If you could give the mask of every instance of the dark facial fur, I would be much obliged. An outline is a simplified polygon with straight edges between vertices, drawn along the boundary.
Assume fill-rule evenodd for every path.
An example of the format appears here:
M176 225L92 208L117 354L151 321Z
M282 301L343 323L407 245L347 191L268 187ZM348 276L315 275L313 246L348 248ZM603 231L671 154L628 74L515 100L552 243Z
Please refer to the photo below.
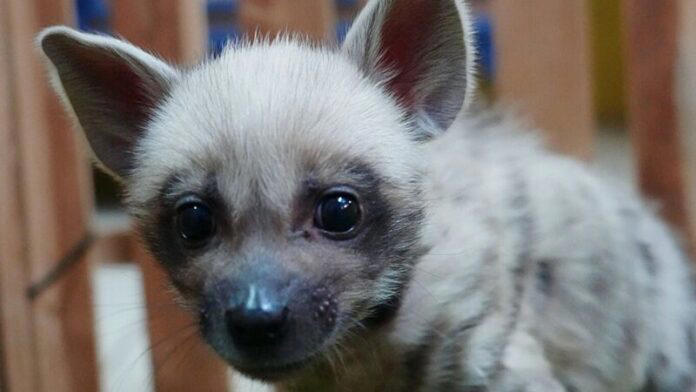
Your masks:
M212 172L197 174L172 173L162 185L160 192L144 205L130 207L139 219L141 231L149 247L170 275L172 281L187 302L200 313L201 332L219 354L239 370L258 378L273 379L319 358L336 342L351 334L360 333L366 324L374 328L387 321L398 307L400 294L408 282L411 266L420 254L418 248L419 223L424 215L419 201L419 186L415 177L410 189L400 189L366 163L358 161L339 166L336 173L317 174L311 165L299 170L302 174L286 204L279 209L267 206L262 190L255 190L256 201L243 211L237 211L232 203L224 198L218 177L225 174ZM333 188L353 189L361 207L361 219L350 238L336 239L324 234L315 226L314 217L317 203L324 192ZM187 249L176 225L176 202L192 195L209 206L215 221L215 233L202 248ZM248 306L262 308L278 308L281 320L269 329L271 337L245 332L243 327L232 326L225 313L241 303L254 302L254 295L259 302Z

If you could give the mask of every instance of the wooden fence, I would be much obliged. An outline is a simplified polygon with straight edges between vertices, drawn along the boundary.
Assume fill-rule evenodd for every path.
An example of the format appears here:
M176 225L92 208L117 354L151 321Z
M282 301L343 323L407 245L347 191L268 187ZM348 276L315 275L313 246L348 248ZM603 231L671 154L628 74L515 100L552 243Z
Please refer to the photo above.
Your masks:
M189 350L175 353L179 340L165 340L193 320L173 305L163 275L128 232L97 233L90 259L75 264L68 273L36 295L29 295L28 288L41 281L76 244L86 241L94 208L93 193L84 146L70 126L44 76L33 41L40 27L52 24L74 24L73 0L0 0L0 223L0 391L94 391L99 389L90 271L93 263L108 257L139 261L143 276L148 307L148 328L152 349L154 385L158 391L223 391L228 389L226 369L201 342L195 342ZM696 53L696 32L686 15L696 18L696 3L689 0L622 0L629 122L640 186L647 195L664 202L663 215L696 242L689 224L696 216L696 118L691 114L696 108ZM496 90L503 101L514 103L536 123L549 131L549 139L555 148L583 159L592 159L595 134L590 49L589 2L580 0L489 0L495 23L499 50ZM112 29L135 43L177 62L192 63L204 54L206 23L204 3L196 0L113 0L112 5ZM242 0L239 12L240 24L248 30L275 31L286 27L303 31L320 40L332 36L337 12L331 0ZM178 371L167 363L178 363L177 356L195 356L197 366Z

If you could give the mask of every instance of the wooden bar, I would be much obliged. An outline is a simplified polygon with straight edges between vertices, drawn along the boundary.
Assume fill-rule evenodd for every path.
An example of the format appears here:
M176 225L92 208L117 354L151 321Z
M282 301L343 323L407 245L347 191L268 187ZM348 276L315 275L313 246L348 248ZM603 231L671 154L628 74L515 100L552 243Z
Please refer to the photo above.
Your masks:
M52 166L51 167L52 184L55 194L54 212L57 224L57 249L59 255L63 255L87 234L90 217L94 204L91 178L90 163L79 135L53 92L46 91L46 113L48 120ZM81 260L59 284L59 306L62 325L62 337L65 344L66 356L70 364L70 387L72 391L93 391L99 388L99 370L97 360L91 278L91 265L88 260ZM41 27L58 24L75 24L74 0L37 0L38 21ZM44 82L44 90L48 87Z
M12 61L15 122L18 135L19 157L19 183L25 223L24 244L27 253L24 261L29 277L21 283L26 287L49 271L48 262L59 257L56 247L56 234L52 229L56 223L52 212L53 196L50 173L45 169L50 167L50 149L47 132L48 126L45 116L45 102L41 93L43 79L35 59L37 53L27 49L32 47L32 36L38 29L34 5L31 1L12 0L7 3L9 22L9 38L12 46L10 57ZM34 370L32 376L35 380L35 390L44 390L51 371L54 378L56 391L69 391L69 382L66 375L70 374L65 349L61 346L60 319L55 311L58 307L56 293L52 290L32 303L34 330Z
M78 156L75 136L50 87L36 49L34 39L40 28L48 24L72 24L72 5L70 1L11 0L7 4L12 61L15 121L20 149L19 188L21 192L26 231L24 232L28 278L22 283L26 286L43 278L53 267L56 261L86 233L86 217L90 210L89 187L86 183L86 162ZM34 378L36 391L95 391L98 387L98 376L93 329L91 290L87 263L83 262L73 269L57 283L33 300Z
M37 390L38 384L35 379L33 325L30 303L25 293L27 279L26 256L23 243L25 228L19 183L20 167L19 137L14 112L14 86L12 82L12 46L9 39L0 39L0 86L4 86L0 91L0 201L0 218L3 222L0 226L0 390L8 392ZM7 2L0 2L0 37L10 37L9 9Z
M148 329L154 368L153 383L157 391L228 391L227 366L201 341L196 331L197 326L194 319L177 305L172 290L167 287L167 279L160 266L138 245L135 250L135 258L139 263L142 271L148 312ZM203 3L197 0L156 0L145 2L138 0L124 0L112 3L114 30L133 42L162 56L167 60L179 63L190 63L200 60L205 50L205 17Z
M679 131L675 90L677 55L678 3L673 1L635 0L623 0L624 23L627 60L626 64L628 97L629 127L636 156L639 184L644 194L660 202L662 216L689 236L688 214L684 176L685 170L682 147L683 141Z
M91 177L91 165L81 138L57 98L44 81L43 85L47 102L45 108L49 126L49 138L52 164L50 168L53 189L55 193L53 209L58 226L56 235L58 255L64 255L87 234L94 204ZM70 391L93 391L99 388L99 371L97 359L94 326L93 294L91 282L91 263L84 258L59 283L55 290L59 290L59 308L62 326L62 335L70 370ZM39 23L41 27L58 24L75 24L74 0L36 0Z
M591 67L588 33L589 3L583 0L560 1L556 0L490 0L495 29L495 40L497 52L495 91L503 105L514 107L525 118L541 129L552 147L559 151L588 160L593 154L594 132L590 71Z
M166 59L177 63L190 64L201 60L206 51L206 24L204 3L200 0L120 0L112 4L112 26L117 33L136 45L147 48Z
M274 35L281 32L296 32L305 34L312 39L319 41L335 40L335 28L337 13L334 1L320 0L240 0L239 20L245 31L252 37L255 33Z
M679 42L678 73L676 81L678 102L679 128L681 133L682 155L685 159L687 208L690 207L690 219L689 224L691 234L692 260L696 263L696 109L696 59L696 10L696 2L692 0L680 0Z

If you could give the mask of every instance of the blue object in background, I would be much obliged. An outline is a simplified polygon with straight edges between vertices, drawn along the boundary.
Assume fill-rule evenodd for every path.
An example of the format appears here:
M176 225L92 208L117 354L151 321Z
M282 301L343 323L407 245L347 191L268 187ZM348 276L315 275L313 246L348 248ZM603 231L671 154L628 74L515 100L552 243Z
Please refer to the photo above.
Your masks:
M207 11L209 22L208 47L209 53L213 56L217 56L228 43L228 42L237 40L241 34L239 27L234 22L239 6L239 0L208 0L207 5Z
M357 6L358 5L358 1L356 0L336 0L336 4L338 7L353 8Z
M237 26L223 25L221 26L210 27L208 40L209 46L209 51L212 56L217 56L229 42L235 42L239 38L241 34Z
M207 5L207 10L209 15L215 13L236 13L239 5L237 0L208 0Z
M344 20L338 20L336 26L336 36L338 43L342 43L344 40L352 24L352 21Z
M495 73L495 52L493 32L493 24L489 15L485 13L479 13L474 16L474 29L476 36L476 47L480 68L481 76L489 80L493 80Z
M76 0L77 20L80 30L89 31L109 32L109 9L107 3L103 0Z

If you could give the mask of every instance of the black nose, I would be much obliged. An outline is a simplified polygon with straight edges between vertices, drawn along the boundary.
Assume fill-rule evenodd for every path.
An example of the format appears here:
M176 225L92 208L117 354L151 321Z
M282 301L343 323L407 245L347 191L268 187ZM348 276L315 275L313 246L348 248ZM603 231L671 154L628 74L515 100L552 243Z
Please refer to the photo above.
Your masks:
M276 343L282 338L288 318L288 308L284 299L271 295L266 291L250 284L245 294L240 296L225 312L225 320L228 332L236 345L241 348L267 346Z

